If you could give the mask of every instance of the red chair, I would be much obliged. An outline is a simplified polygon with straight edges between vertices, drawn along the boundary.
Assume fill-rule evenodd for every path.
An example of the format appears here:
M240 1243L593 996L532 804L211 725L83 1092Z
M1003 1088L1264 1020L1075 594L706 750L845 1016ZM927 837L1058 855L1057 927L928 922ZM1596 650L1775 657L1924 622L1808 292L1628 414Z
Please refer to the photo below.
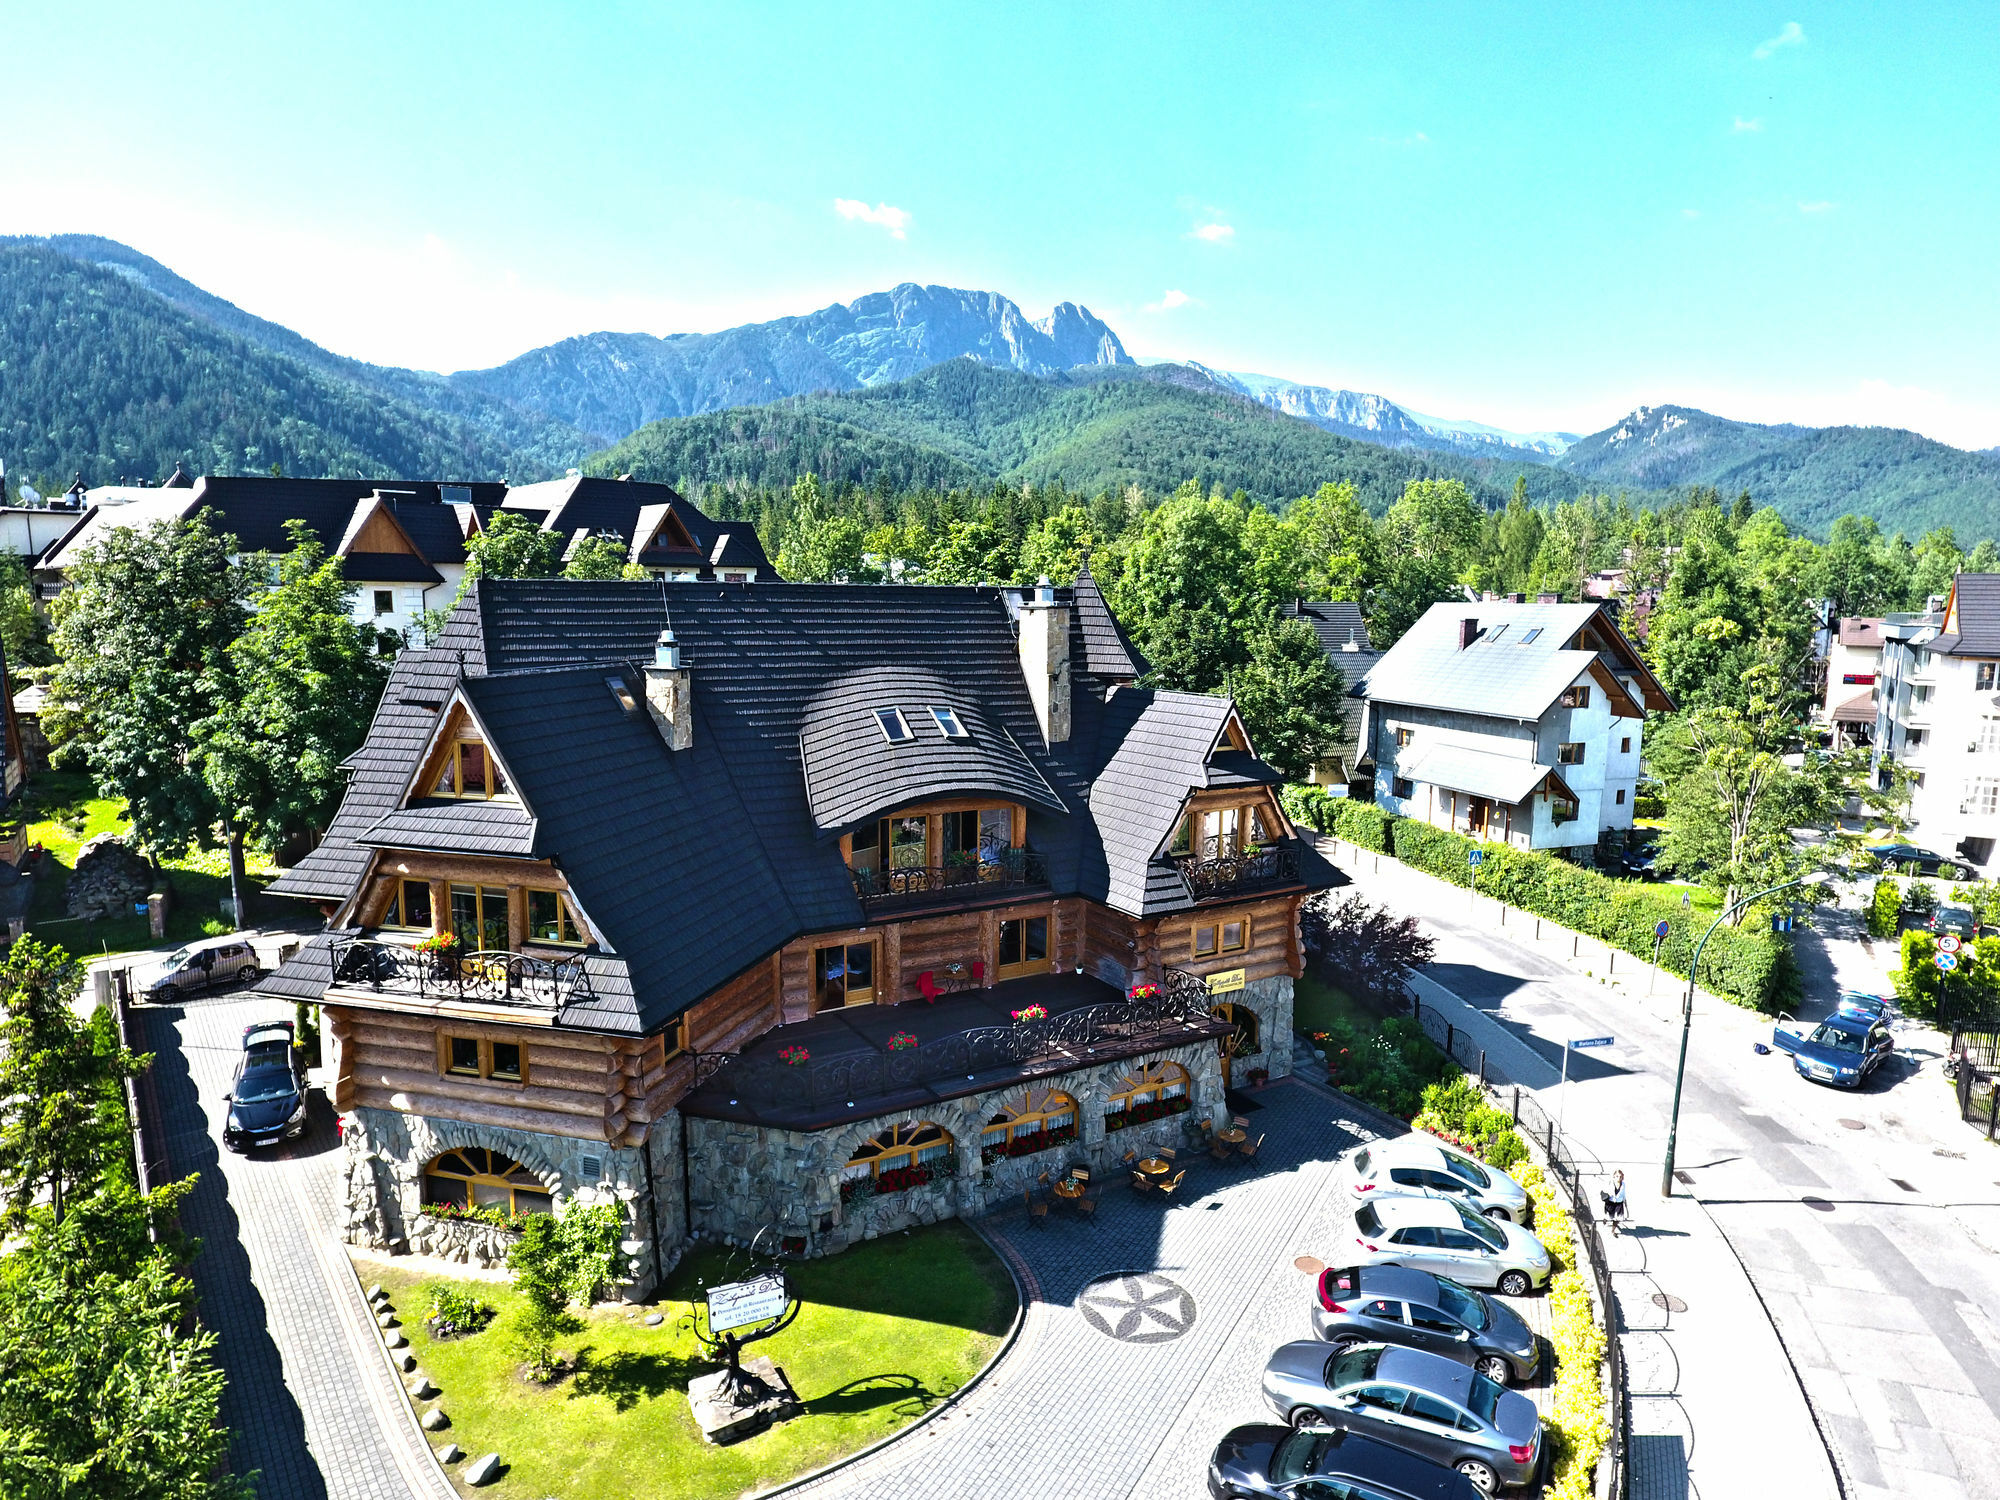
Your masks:
M917 977L917 986L924 999L929 1003L935 1003L940 993L932 971L923 971Z
M984 975L984 966L982 961L973 961L970 971L974 985L983 985Z

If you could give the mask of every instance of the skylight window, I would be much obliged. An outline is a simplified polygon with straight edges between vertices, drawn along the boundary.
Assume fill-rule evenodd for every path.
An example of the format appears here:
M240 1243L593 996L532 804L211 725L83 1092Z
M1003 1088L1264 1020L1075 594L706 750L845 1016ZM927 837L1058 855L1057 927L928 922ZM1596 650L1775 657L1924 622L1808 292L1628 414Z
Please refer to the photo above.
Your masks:
M607 677L604 682L622 708L629 713L637 711L637 700L623 679L618 677Z
M1505 634L1508 628L1507 623L1502 623L1487 633L1488 644L1498 643Z
M448 504L469 504L472 500L472 491L469 486L455 485L440 485L441 502Z
M947 740L956 740L969 738L968 733L952 708L933 706L930 711L939 729Z
M1533 643L1542 632L1542 627L1534 627L1525 632L1519 643L1525 645Z
M913 733L899 708L883 708L874 710L874 717L885 739L892 743L901 743L913 739Z

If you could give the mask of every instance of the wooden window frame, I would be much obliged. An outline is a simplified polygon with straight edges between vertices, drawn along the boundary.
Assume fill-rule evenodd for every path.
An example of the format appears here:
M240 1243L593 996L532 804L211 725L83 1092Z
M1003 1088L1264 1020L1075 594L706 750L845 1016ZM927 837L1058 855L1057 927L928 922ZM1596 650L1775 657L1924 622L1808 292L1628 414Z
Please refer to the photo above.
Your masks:
M466 1078L524 1088L531 1081L527 1048L524 1042L500 1040L489 1037L472 1037L441 1031L437 1035L437 1058L439 1075L443 1077ZM453 1043L470 1043L477 1048L477 1072L453 1065ZM516 1076L496 1071L495 1047L514 1047L519 1071Z
M1053 910L1044 910L1001 918L996 943L1004 943L1004 929L1009 922L1022 923L1022 949L1025 956L1027 945L1027 922L1040 921L1045 924L1043 940L1043 955L1039 960L1025 957L1012 964L1002 961L1001 950L996 944L995 957L995 977L1004 980L1052 972L1052 941L1054 930Z
M500 767L490 745L476 736L459 735L453 739L444 757L441 772L430 777L430 787L419 794L424 796L462 800L489 800L514 797L512 784ZM485 757L487 771L485 791L465 792L462 764L464 750L469 746L478 748ZM449 776L449 789L444 789L447 771Z
M1631 751L1631 737L1626 736L1621 737L1620 754L1629 754Z
M877 1003L884 993L882 944L878 936L864 936L837 941L816 943L810 949L808 984L812 987L811 998L816 1012ZM854 947L866 947L873 950L870 961L871 983L859 998L847 986L843 972L843 1000L838 1006L825 1002L818 992L819 953L835 949L841 952L844 972L847 965L847 952Z
M1191 1097L1191 1077L1185 1068L1176 1063L1164 1060L1145 1065L1136 1076L1128 1074L1121 1081L1125 1086L1110 1094L1106 1108L1106 1113L1126 1113L1137 1104L1178 1097Z
M1192 955L1197 960L1216 956L1220 951L1220 923L1209 923L1207 924L1196 924L1191 928L1190 947ZM1203 947L1204 933L1209 946Z
M1217 927L1218 953L1238 953L1246 951L1250 945L1251 919L1247 914L1238 918L1219 921ZM1238 928L1237 941L1233 944L1229 941L1228 932L1231 926Z
M398 876L392 882L388 907L379 926L390 930L425 932L435 931L436 910L428 880ZM412 885L424 890L426 905L432 908L431 920L421 923L406 921L408 910L408 889Z
M1585 764L1586 742L1559 742L1558 753L1558 763L1564 765L1580 765Z
M1589 708L1591 691L1588 685L1578 684L1565 689L1561 696L1562 706L1573 709Z
M488 1148L469 1148L459 1147L442 1152L424 1165L421 1173L423 1200L425 1204L450 1201L429 1198L429 1182L432 1177L465 1184L466 1207L475 1206L474 1183L507 1188L507 1212L516 1215L533 1212L555 1213L556 1207L556 1192L518 1160ZM484 1153L486 1170L467 1173L451 1168L437 1170L439 1163L455 1156L463 1157L467 1166L474 1166L473 1152ZM533 1179L538 1185L532 1189L512 1180L512 1174L493 1170L494 1158L499 1158L511 1164L512 1170ZM520 1207L518 1197L522 1192L547 1201L548 1207Z
M873 1181L883 1173L926 1164L918 1158L924 1154L936 1161L939 1148L947 1158L956 1151L956 1140L948 1130L932 1121L922 1120L901 1123L868 1137L840 1169L841 1181L857 1180L864 1175ZM922 1139L926 1131L936 1131L937 1140Z
M1007 1146L1017 1139L1041 1132L1067 1129L1076 1133L1063 1141L1050 1141L1044 1149L1055 1149L1080 1138L1080 1105L1073 1095L1058 1089L1037 1090L1030 1088L1017 1097L1022 1108L1016 1110L1006 1104L982 1129L980 1145L983 1157L989 1149L997 1153L993 1159L1005 1158Z
M1395 744L1399 748L1407 747L1414 741L1414 729L1406 726L1399 726L1394 729Z
M474 894L475 931L483 936L487 924L486 909L489 893L503 897L508 915L507 947L497 950L461 945L458 958L462 959L474 952L489 951L496 952L513 952L513 925L517 888L470 881L449 881L446 888L445 927L440 930L457 933L452 905L454 895L460 890L471 890Z
M578 917L565 891L557 888L530 887L523 889L525 930L524 942L544 946L584 948L592 941L590 934ZM556 899L558 932L573 931L575 936L551 938L535 936L533 906L536 897L552 896Z

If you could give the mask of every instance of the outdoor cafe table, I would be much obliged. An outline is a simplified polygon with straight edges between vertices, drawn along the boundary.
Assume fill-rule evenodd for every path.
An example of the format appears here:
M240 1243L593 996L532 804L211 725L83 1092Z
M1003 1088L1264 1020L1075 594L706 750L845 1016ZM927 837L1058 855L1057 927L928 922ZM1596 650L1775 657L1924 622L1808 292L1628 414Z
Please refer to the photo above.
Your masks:
M1227 1145L1238 1145L1247 1139L1247 1132L1239 1128L1231 1128L1217 1133L1217 1139Z
M1052 1184L1051 1191L1058 1200L1071 1203L1083 1197L1087 1190L1087 1183L1071 1178L1064 1178Z
M1163 1159L1155 1157L1148 1157L1136 1163L1137 1169L1144 1174L1151 1176L1163 1176L1170 1170L1170 1163Z

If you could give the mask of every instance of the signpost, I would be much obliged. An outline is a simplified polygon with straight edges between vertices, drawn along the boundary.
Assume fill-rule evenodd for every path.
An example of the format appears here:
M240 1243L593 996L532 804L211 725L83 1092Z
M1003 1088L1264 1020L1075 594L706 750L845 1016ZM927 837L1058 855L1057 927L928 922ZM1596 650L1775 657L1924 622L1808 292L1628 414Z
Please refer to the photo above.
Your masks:
M1655 942L1653 952L1653 973L1649 978L1648 995L1652 994L1657 977L1659 956L1661 945L1671 930L1668 920L1662 919L1656 925L1654 929Z
M777 1317L784 1312L788 1299L784 1277L778 1273L767 1273L745 1281L718 1285L707 1290L708 1322L711 1334L720 1334Z
M772 1336L791 1325L801 1310L784 1270L765 1261L764 1268L744 1280L712 1286L697 1309L693 1332L707 1354L722 1356L726 1368L688 1383L691 1412L706 1441L729 1442L799 1413L799 1403L787 1380L768 1357L755 1357L746 1368L741 1356L743 1346ZM769 1229L760 1233L751 1248L753 1270L761 1258L756 1250Z
M1615 1044L1615 1038L1610 1035L1572 1040L1566 1043L1563 1056L1557 1129L1561 1131L1566 1113L1568 1060L1571 1050L1585 1050L1609 1047Z
M1478 871L1484 859L1484 851L1476 846L1468 851L1468 859L1470 870L1470 878L1469 887L1473 898L1469 904L1469 910L1476 912L1476 884Z

